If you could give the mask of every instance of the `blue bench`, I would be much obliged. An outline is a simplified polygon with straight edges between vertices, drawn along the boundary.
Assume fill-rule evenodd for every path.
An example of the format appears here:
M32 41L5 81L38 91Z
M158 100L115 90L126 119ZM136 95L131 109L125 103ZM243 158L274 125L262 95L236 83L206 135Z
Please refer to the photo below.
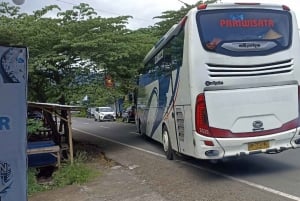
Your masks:
M27 146L28 164L29 167L42 167L52 165L56 165L60 168L60 147L57 145L51 140L47 141L42 141L28 142Z

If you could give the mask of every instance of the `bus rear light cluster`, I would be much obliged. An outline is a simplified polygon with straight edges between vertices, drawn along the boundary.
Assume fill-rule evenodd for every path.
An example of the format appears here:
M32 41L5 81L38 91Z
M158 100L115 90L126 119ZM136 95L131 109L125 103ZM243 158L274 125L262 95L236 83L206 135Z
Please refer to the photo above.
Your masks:
M211 141L205 140L204 143L206 146L214 146L214 143Z
M197 9L200 10L205 10L207 8L207 4L201 4L197 6Z
M286 11L290 11L290 8L288 6L284 5L282 5L282 9Z
M205 97L203 93L197 96L196 103L195 117L196 129L197 133L198 133L205 136L210 136L208 119L207 110L206 106Z

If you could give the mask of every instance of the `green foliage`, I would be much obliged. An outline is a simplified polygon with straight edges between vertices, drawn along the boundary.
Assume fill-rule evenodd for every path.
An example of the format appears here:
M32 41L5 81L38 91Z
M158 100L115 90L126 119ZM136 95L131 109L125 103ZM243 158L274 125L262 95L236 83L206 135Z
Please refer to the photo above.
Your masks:
M87 167L84 163L80 162L74 162L74 164L72 165L63 165L63 167L58 171L54 172L53 178L54 186L58 187L62 187L68 185L77 184L81 184L85 183L96 176L97 175L95 171L92 171L92 169Z
M63 11L56 5L51 5L36 11L31 14L20 13L20 8L16 6L12 6L6 2L0 3L0 43L12 45L26 45L29 49L29 70L28 99L32 101L62 103L62 104L81 101L86 94L91 98L90 105L106 105L110 104L115 100L133 91L136 86L136 78L142 65L144 57L154 44L173 24L178 23L189 9L204 1L199 1L195 5L191 5L184 3L181 9L177 11L166 11L156 18L161 19L155 26L136 30L129 30L126 27L131 16L120 16L108 18L104 18L98 15L95 10L85 3L81 3L70 10ZM104 86L104 77L105 73L111 75L116 86L108 89ZM57 18L50 18L46 17L50 11L53 12L57 11ZM210 0L206 3L212 3L217 0ZM95 78L91 79L93 74Z
M35 133L42 128L43 128L43 124L42 120L38 119L27 119L27 130L28 134L33 134Z
M27 192L29 196L35 194L35 193L44 191L48 188L44 188L46 187L38 183L36 178L37 170L33 168L29 168L27 172L27 177L28 183L27 188Z
M82 184L87 182L100 175L100 173L96 170L85 164L88 160L88 156L86 152L78 152L76 156L73 164L67 163L63 163L61 167L53 173L53 177L51 182L43 184L37 182L37 178L36 177L37 173L36 169L32 168L28 168L28 195L32 195L39 192L50 190L69 185L76 184Z
M161 19L161 21L155 24L155 25L157 36L161 37L162 36L175 24L179 23L182 18L187 14L189 10L201 4L211 4L216 2L219 0L209 0L205 1L201 0L195 3L196 4L191 4L183 3L185 2L178 0L184 5L177 11L172 10L166 11L164 11L161 16L157 16L153 18Z

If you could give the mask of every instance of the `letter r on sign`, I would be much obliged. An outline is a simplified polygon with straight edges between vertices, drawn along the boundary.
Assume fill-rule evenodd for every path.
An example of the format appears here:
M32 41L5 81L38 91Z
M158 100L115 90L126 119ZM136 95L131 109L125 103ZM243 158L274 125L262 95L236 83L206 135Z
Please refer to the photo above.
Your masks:
M0 117L0 130L5 130L3 129L9 130L10 129L9 122L10 124L10 119L7 117Z

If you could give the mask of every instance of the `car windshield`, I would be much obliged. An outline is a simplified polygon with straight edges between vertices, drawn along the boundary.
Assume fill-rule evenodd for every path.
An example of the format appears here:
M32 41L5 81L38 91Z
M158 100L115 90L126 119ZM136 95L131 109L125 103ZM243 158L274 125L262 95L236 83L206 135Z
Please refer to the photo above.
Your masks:
M205 50L228 55L237 56L261 55L273 53L288 48L291 43L291 16L289 12L263 9L222 9L212 11L208 10L198 12L197 17L197 21L198 29L202 44Z
M99 108L99 111L102 112L113 112L113 109L108 107L106 108Z

